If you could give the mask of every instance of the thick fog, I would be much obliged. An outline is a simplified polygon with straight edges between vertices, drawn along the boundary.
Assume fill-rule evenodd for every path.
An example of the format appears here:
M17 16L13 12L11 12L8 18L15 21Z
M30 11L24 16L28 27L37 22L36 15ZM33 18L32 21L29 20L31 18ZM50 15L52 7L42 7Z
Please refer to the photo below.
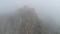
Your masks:
M7 15L10 14L16 13L15 12L16 10L24 6L29 6L30 7L35 8L36 13L37 13L39 18L41 19L43 23L41 23L45 26L49 28L49 27L52 28L53 31L56 32L60 32L60 0L0 0L0 16L7 14Z

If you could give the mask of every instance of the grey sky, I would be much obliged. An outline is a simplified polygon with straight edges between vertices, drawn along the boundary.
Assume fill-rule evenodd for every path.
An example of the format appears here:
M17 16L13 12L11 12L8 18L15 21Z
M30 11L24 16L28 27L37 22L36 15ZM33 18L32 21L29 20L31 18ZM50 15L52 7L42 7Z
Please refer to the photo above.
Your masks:
M50 18L50 16L53 20L52 24L55 26L58 26L59 28L60 24L60 0L0 0L0 14L7 14L5 13L9 14L7 13L13 13L16 9L21 7L25 5L27 5L31 7L34 7L35 8L38 15L41 19L45 20L46 19L46 21L48 20L45 18L49 17L47 18Z

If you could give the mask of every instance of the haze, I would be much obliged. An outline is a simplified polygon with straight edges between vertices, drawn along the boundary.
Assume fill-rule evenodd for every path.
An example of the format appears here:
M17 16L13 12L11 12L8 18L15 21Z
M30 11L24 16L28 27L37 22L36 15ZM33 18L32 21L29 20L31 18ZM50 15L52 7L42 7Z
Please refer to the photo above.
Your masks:
M37 15L38 13L39 19L40 17L43 21L43 25L44 24L47 26L51 26L55 31L60 32L60 0L0 0L0 15L9 14L13 13L12 14L17 10L17 9L22 7L26 5L27 6L34 8L35 8Z

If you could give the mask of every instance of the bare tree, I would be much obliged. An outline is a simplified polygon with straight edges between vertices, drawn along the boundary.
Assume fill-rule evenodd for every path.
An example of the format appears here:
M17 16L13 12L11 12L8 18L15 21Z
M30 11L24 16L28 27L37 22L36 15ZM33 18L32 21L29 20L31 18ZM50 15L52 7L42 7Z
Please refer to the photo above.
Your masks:
M41 33L40 30L40 21L38 19L37 14L36 14L34 9L32 8L25 7L20 11L22 11L21 18L22 16L22 21L20 30L21 32L21 34L37 34Z

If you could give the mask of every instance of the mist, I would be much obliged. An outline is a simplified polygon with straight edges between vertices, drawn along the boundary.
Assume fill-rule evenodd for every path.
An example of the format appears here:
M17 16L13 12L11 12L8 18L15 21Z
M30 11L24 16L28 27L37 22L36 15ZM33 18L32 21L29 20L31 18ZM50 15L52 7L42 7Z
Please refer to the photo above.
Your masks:
M44 25L41 25L45 27L46 26L48 28L53 28L51 30L54 32L60 32L60 0L0 0L0 16L4 15L5 16L6 15L15 13L17 9L18 9L24 6L28 6L34 8L35 8L36 13L37 13L39 18L41 19L43 23L42 24Z

